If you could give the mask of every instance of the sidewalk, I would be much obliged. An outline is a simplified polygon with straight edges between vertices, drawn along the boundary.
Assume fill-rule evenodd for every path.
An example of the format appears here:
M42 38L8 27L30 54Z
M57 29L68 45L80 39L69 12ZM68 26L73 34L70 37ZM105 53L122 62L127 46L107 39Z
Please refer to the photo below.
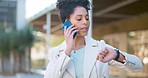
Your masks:
M39 74L26 74L20 73L15 76L1 76L0 74L0 78L43 78L43 75Z
M14 76L0 76L0 78L17 78Z

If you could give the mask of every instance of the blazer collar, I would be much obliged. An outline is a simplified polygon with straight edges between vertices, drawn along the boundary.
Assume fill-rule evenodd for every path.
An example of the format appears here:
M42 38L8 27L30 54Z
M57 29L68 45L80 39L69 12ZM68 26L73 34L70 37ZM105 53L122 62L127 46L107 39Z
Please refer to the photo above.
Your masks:
M98 46L97 42L93 39L87 36L85 36L85 38L86 46L93 47L97 47ZM66 41L62 41L64 42L59 46L59 50L60 52L64 50L66 47Z

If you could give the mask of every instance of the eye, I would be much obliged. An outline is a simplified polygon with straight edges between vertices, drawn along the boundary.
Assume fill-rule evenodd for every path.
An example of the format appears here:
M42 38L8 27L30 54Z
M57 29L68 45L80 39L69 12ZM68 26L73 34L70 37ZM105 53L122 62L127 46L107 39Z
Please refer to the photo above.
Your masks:
M84 18L87 20L89 20L89 17L87 16Z
M89 20L89 18L86 18L86 20Z
M79 21L81 21L81 19L76 19Z

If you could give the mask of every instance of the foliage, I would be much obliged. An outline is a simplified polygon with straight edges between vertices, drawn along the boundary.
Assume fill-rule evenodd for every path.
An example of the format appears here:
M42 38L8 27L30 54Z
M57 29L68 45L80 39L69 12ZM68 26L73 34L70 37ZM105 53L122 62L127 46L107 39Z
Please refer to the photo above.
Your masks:
M8 50L21 50L27 47L31 47L33 45L34 39L34 35L32 34L32 30L30 28L26 27L26 28L21 29L23 30L13 30L15 29L8 31L10 32L0 31L0 52L6 52Z
M9 49L9 45L8 47L9 43L9 34L7 33L3 33L3 31L0 31L0 52L5 51Z

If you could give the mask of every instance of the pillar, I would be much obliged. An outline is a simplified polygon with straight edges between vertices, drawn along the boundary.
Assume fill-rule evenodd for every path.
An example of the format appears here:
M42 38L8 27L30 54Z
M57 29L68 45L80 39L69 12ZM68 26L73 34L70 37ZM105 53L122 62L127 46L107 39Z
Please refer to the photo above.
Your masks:
M92 37L92 33L93 25L92 27L93 19L92 15L93 9L92 11L92 7L91 5L89 12L90 25L88 33L89 38L90 37ZM92 6L93 3L93 0L89 0Z
M18 29L22 29L25 25L26 27L26 0L17 0L17 12L16 19L17 17L16 22L16 28Z

